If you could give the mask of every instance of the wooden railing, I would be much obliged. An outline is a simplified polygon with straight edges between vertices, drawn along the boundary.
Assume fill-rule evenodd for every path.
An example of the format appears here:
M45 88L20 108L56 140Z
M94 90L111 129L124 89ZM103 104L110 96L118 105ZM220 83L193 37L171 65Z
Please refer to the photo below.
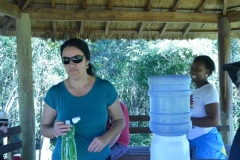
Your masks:
M149 115L130 115L129 118L130 123L133 122L149 122L150 118ZM149 127L147 125L147 127L131 126L130 126L129 130L131 134L140 133L152 133ZM231 129L229 129L229 125L221 125L217 126L218 131L221 132L227 132ZM221 119L228 119L228 114L224 113L221 114Z
M128 149L124 156L123 156L117 160L150 160L150 147L148 146L135 146L133 147L128 147ZM145 133L152 133L148 125L146 127L132 126L130 125L129 132L130 130L130 134ZM148 115L130 115L129 118L130 124L135 122L149 122L150 118ZM219 132L228 132L229 130L229 126L227 125L218 125L217 128ZM228 114L222 113L221 115L221 119L228 119ZM229 153L231 145L226 145L225 146L227 153Z
M14 151L19 149L22 148L22 141L20 140L16 140L15 142L13 136L18 135L20 136L21 131L21 127L19 126L15 126L17 127L10 127L8 128L8 132L6 133L2 133L4 132L0 131L0 140L1 140L6 137L7 139L7 144L5 145L0 146L0 155L2 155L6 153L7 153L7 160L13 160Z

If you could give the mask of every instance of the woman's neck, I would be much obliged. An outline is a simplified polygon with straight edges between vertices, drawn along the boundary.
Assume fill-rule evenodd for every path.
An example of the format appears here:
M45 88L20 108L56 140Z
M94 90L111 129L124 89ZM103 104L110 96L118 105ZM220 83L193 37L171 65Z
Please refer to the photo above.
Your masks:
M69 77L68 76L67 80L66 80L69 86L75 88L82 88L86 86L90 83L91 83L92 77L92 76L87 75L87 76L76 79L73 79Z
M210 83L207 81L206 81L199 83L195 84L196 88L200 88L205 85Z

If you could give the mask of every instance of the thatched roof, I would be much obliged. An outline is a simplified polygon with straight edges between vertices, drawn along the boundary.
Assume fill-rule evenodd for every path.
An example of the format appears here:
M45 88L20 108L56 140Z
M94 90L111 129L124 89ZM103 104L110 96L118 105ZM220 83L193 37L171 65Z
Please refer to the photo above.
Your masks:
M141 38L149 40L154 39L180 39L207 38L216 39L218 32L218 19L221 17L229 17L231 24L231 37L240 38L240 0L17 0L0 0L0 23L1 35L15 35L16 26L15 19L20 17L20 12L29 13L31 21L32 37L39 37L57 39L64 39L72 37L76 37L87 38L92 40L101 39L110 39L114 38L119 39L123 38L132 39L137 39Z

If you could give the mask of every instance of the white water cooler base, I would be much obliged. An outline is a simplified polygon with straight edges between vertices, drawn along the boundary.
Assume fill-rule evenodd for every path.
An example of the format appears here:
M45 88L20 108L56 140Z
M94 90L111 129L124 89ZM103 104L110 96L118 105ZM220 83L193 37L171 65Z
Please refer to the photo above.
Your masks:
M154 134L153 140L152 140L150 148L150 160L190 160L189 142L188 141L186 137L186 135L178 136L168 136L170 137L165 136L161 136Z

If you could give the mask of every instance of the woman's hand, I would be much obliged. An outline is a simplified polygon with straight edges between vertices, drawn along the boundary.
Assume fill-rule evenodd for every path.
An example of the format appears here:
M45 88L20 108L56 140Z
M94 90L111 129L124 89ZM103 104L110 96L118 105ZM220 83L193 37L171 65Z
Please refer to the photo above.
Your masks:
M67 133L70 129L70 125L68 124L64 124L64 122L56 121L54 125L54 134L56 137L64 135L68 134Z
M88 151L91 152L99 152L108 144L110 140L108 138L107 139L105 135L103 135L99 137L95 137L91 143L90 144L88 148Z

